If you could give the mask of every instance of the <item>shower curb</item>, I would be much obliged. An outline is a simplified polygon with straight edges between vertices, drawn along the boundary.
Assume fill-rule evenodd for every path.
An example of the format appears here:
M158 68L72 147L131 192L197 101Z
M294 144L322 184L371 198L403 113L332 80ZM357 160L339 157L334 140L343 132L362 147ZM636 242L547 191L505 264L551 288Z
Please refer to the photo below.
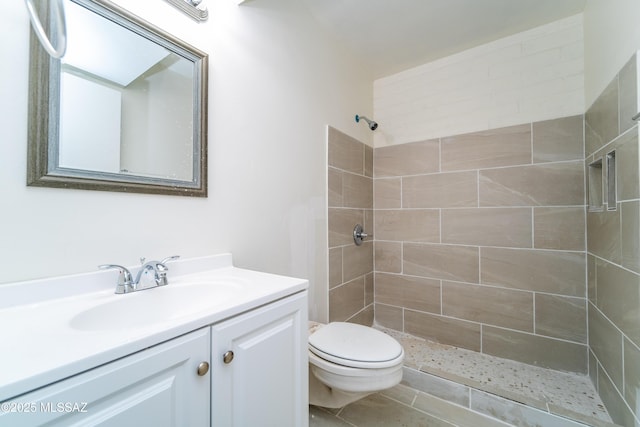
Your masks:
M542 425L546 427L580 427L584 426L601 427L619 427L618 425L551 405L541 401L535 401L514 396L506 391L494 389L488 390L478 384L466 384L432 373L405 366L403 370L403 377L402 384L412 388L438 400L453 404L472 412L505 423L516 426ZM433 408L421 406L420 410L428 412ZM447 414L434 414L445 419ZM546 410L539 407L543 405L547 406Z

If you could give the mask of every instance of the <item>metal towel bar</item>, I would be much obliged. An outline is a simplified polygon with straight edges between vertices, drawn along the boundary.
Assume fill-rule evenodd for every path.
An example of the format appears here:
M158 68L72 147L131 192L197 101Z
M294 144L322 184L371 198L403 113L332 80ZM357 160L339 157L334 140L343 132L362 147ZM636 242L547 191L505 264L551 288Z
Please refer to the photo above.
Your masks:
M53 0L56 18L54 27L58 31L56 40L58 45L57 48L54 48L45 31L39 18L32 0L25 0L25 2L34 31L47 53L57 59L63 57L66 51L67 41L65 16L63 4L63 0Z

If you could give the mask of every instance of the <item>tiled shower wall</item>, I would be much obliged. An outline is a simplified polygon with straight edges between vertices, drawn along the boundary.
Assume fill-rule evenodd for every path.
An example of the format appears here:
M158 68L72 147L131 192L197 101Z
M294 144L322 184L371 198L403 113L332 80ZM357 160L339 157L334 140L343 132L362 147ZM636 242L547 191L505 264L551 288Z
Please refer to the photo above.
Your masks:
M637 113L637 65L635 55L588 110L585 116L585 166L588 172L589 198L589 210L587 214L588 266L588 306L590 359L590 375L614 421L625 426L640 426L640 229L640 193L638 127L630 118ZM615 169L608 174L607 154L615 151ZM617 187L608 192L608 183L617 183ZM590 166L595 163L601 163L600 167Z
M373 226L373 149L353 138L329 126L328 131L328 221L329 235L328 239L329 253L329 321L347 321L369 325L373 324L373 243L371 237L360 246L355 246L353 238L353 230L356 224L362 224L366 233L372 234Z
M545 367L587 373L587 329L583 120L582 115L558 119L375 149L374 155L375 251L375 319L378 324L440 342Z

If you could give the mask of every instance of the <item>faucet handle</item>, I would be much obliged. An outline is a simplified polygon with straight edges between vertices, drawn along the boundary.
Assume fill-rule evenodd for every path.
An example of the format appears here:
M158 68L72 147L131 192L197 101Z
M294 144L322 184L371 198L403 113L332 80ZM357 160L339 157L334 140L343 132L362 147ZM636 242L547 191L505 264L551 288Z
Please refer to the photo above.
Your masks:
M117 285L115 293L118 294L126 293L133 290L134 285L133 278L131 272L127 268L120 265L110 264L98 265L98 268L103 270L110 269L118 269L119 273Z
M167 274L168 268L166 265L167 262L175 260L179 258L179 255L175 255L163 259L163 260L156 264L157 272L157 282L159 286L164 286L168 284Z
M166 264L167 262L176 260L180 258L180 255L175 255L163 259L160 263L161 264Z

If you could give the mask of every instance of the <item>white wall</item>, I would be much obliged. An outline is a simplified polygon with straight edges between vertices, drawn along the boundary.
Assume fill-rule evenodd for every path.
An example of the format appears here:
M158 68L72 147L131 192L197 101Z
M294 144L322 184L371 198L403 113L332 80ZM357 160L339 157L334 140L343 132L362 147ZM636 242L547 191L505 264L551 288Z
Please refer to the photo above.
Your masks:
M62 69L61 73L60 90L63 95L60 99L60 124L59 151L58 158L60 167L115 173L120 172L120 159L121 137L120 133L122 96L120 91L99 82L77 76Z
M194 178L193 155L193 76L187 76L177 72L163 64L158 64L122 89L122 144L121 167L135 174L165 177L189 181ZM171 103L163 102L163 98L169 96ZM191 64L185 58L180 61Z
M588 0L584 11L585 41L585 104L588 109L591 105L622 67L640 47L640 2L636 0L620 0L612 1Z
M207 23L197 23L165 2L115 1L120 5L210 54L209 145L209 198L193 198L26 187L28 63L28 20L23 1L0 1L0 55L3 59L0 74L0 283L78 272L93 271L100 263L136 264L139 256L158 258L176 253L188 257L231 251L238 266L308 278L314 287L310 315L322 321L326 315L327 238L326 199L326 123L370 144L370 131L352 121L355 113L372 111L372 81L368 72L319 29L299 0L275 0L248 2L239 7L234 0L206 1L211 15Z
M374 137L374 146L392 145L578 114L584 113L584 101L583 18L579 14L502 39L374 81L374 116L381 126Z

